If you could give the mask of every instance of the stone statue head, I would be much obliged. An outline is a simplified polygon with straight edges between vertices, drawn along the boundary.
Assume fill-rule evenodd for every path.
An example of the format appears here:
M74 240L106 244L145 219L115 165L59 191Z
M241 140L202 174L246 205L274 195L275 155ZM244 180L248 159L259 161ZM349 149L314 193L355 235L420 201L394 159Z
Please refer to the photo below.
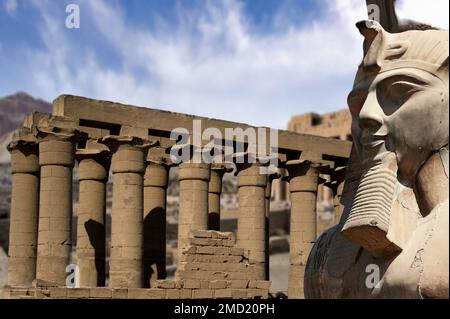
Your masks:
M348 103L352 116L352 132L354 143L362 169L361 179L348 217L342 231L347 238L357 241L375 255L382 255L381 251L391 244L386 237L396 187L399 183L406 187L412 187L418 171L431 155L448 145L449 137L448 75L449 61L449 31L432 29L426 30L410 30L398 33L387 33L381 25L374 21L363 21L356 24L364 39L364 58L358 69L353 88L348 98Z

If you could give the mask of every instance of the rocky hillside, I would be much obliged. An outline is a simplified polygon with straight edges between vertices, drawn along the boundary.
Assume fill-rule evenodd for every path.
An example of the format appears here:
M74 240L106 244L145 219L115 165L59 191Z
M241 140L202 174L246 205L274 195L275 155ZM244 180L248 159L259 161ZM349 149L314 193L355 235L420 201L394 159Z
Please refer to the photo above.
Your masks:
M51 112L51 104L45 101L38 99L36 99L23 92L18 92L18 93L1 98L0 99L0 163L9 163L9 156L5 148L10 139L12 131L18 128L22 123L26 114L33 112Z

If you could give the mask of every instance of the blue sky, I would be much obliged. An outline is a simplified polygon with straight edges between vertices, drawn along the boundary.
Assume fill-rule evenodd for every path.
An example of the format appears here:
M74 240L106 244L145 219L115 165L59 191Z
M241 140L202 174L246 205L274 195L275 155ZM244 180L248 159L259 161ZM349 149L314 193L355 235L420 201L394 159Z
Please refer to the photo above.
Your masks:
M355 70L361 56L362 39L354 26L356 21L366 18L364 0L113 0L0 0L0 97L20 90L49 101L61 94L72 94L236 121L285 129L290 116L305 112L326 112L346 107L346 96L351 87ZM400 16L432 23L448 29L448 0L404 0L399 3ZM66 6L72 2L80 6L80 29L65 28Z

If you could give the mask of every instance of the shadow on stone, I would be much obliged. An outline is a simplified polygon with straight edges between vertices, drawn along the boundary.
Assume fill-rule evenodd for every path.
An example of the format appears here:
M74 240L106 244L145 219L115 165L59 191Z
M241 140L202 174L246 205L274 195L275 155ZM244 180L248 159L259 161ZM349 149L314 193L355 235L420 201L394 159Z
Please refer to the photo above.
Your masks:
M210 212L208 215L208 228L209 230L213 230L220 231L220 216L219 214L214 212Z
M95 266L98 274L97 279L97 286L101 287L105 285L105 244L106 240L105 225L94 220L90 219L84 223L84 225L89 238L91 244L95 251Z
M143 228L144 236L144 247L143 264L144 268L143 273L143 288L149 288L151 284L150 280L162 279L166 279L166 266L165 262L166 256L166 244L165 240L166 236L166 211L161 207L156 207L147 214L144 220L144 230Z

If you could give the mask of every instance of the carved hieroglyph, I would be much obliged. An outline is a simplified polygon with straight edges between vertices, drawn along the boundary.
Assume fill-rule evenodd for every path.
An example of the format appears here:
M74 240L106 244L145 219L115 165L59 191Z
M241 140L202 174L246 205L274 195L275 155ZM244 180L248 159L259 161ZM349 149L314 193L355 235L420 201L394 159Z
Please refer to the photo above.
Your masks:
M449 243L448 204L448 144L449 138L448 107L448 31L431 29L425 30L410 30L397 33L388 33L375 21L362 21L356 25L364 37L364 57L357 73L353 89L349 95L348 102L352 117L352 131L354 147L347 171L346 184L341 200L345 207L340 223L323 234L313 248L308 261L305 277L305 296L311 298L448 298L449 279L448 262Z

